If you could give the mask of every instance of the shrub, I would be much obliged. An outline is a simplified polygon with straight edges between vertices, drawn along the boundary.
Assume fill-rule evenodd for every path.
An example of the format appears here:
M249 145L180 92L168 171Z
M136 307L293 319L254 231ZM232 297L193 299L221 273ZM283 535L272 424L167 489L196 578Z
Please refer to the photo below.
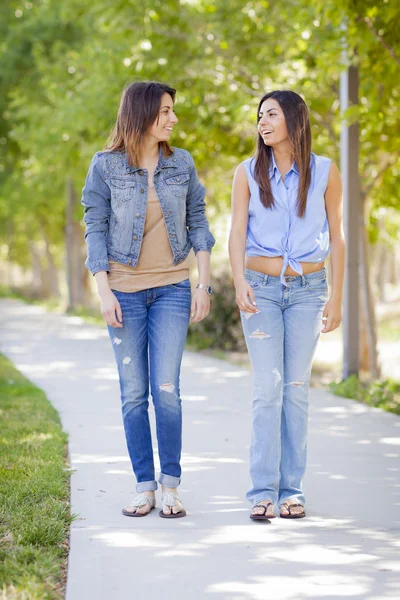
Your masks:
M231 275L225 271L220 274L213 277L213 293L211 299L211 310L209 316L199 323L191 325L189 329L188 339L188 343L198 349L203 349L208 348L229 351L247 351L242 329L239 311L235 299L235 292Z
M371 406L380 408L394 413L400 415L400 383L389 379L379 381L375 381L371 383L363 383L358 379L356 375L352 375L339 383L331 383L329 387L332 392L336 395L357 400L365 403Z

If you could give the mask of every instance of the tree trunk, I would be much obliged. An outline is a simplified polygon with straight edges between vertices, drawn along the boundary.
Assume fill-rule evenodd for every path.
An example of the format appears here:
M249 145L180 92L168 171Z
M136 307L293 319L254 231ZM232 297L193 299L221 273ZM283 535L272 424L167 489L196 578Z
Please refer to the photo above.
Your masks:
M361 304L362 316L360 320L361 325L360 340L360 369L364 371L369 371L373 378L380 378L380 367L378 361L377 343L376 320L370 281L368 255L368 241L367 230L365 226L365 198L363 198L363 209L364 219L361 220L360 245L360 278Z
M29 295L30 293L31 298L36 299L42 298L43 288L43 272L40 253L35 242L31 240L28 243L29 251L31 259L32 271L32 276Z
M42 225L42 234L45 244L45 252L47 264L46 275L48 282L49 290L51 297L55 297L59 298L61 296L60 292L59 275L58 270L56 266L51 248L49 239L44 225Z
M393 247L391 251L391 255L390 282L393 286L397 287L400 286L400 267L399 269L400 261L400 254L398 251L397 247Z
M66 250L66 263L68 294L68 304L67 311L84 304L85 298L85 291L88 285L87 280L88 275L84 266L85 254L84 235L81 227L78 221L74 218L74 214L77 207L77 197L73 185L72 179L68 176L66 185L67 191L66 224L65 232Z

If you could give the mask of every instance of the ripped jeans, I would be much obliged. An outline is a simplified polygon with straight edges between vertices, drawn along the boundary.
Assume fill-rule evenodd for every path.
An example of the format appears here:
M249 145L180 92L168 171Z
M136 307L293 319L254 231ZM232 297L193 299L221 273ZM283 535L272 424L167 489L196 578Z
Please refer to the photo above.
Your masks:
M157 489L148 408L149 387L150 383L156 419L156 429L161 472L159 483L169 487L176 487L180 484L181 470L180 464L182 440L182 414L180 392L180 369L190 316L191 296L190 281L187 279L179 283L163 286L132 293L113 291L121 306L123 319L123 328L108 327L110 338L112 342L118 369L121 395L123 421L128 451L137 482L136 489L138 493Z
M252 437L250 451L250 471L252 486L246 496L253 505L267 499L280 506L285 499L292 498L304 505L305 500L302 488L302 482L306 466L308 407L308 390L313 357L322 327L323 310L327 299L326 269L306 275L286 277L287 287L283 286L279 277L271 276L245 268L245 278L254 291L258 314L241 312L242 323L254 375L254 394L252 416Z

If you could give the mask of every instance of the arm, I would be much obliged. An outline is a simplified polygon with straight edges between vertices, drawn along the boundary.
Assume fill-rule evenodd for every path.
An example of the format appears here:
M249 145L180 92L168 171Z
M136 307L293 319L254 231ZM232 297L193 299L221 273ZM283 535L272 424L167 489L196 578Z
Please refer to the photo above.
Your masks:
M198 322L204 319L209 314L210 306L210 297L204 289L195 289L192 300L191 311L191 322ZM199 278L198 282L209 287L210 283L210 253L206 251L198 251L196 258Z
M204 200L206 191L204 186L200 182L198 178L196 169L191 155L188 152L190 172L190 177L187 197L186 200L186 223L189 239L196 255L200 251L206 251L210 253L212 248L215 244L215 240L209 229L209 225L205 213L206 204Z
M236 170L233 182L232 193L232 213L231 228L229 238L229 255L236 293L236 301L241 311L250 312L256 313L254 292L251 287L247 283L244 276L244 262L246 242L250 194L246 173L242 163Z
M208 286L210 283L210 256L211 250L215 243L215 240L209 229L209 225L205 212L206 205L204 199L206 191L205 188L198 179L197 172L192 157L188 154L190 170L190 176L188 192L186 202L186 223L189 239L195 253L196 257L199 278L198 282ZM209 314L210 306L210 298L205 290L199 289L195 289L192 300L191 311L191 322L198 322L202 320Z
M338 327L341 321L342 299L345 262L345 243L343 230L342 215L343 211L342 188L341 180L339 171L336 165L332 163L330 169L327 189L325 195L325 201L330 237L330 246L332 277L332 287L330 299L325 306L324 315L327 319L321 332L325 333L332 331Z
M104 180L97 153L92 160L83 190L81 201L84 207L84 219L86 226L85 240L88 248L88 256L85 264L95 277L101 305L101 312L107 324L117 328L122 327L122 313L118 300L110 289L107 274L109 267L106 238L108 232L111 209L109 188Z
M87 268L91 271L94 276L97 271L109 271L109 265L107 252L106 239L109 227L109 223L111 211L110 196L110 190L104 179L101 167L99 154L95 154L91 162L82 193L82 197L81 202L84 207L84 221L86 226L85 239L87 245L88 255L85 263Z

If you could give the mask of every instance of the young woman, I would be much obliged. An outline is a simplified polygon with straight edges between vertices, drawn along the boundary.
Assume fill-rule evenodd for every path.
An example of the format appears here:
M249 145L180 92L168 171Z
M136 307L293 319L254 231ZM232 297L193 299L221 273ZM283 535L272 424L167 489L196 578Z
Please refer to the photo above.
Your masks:
M149 379L156 417L158 448L161 467L159 482L163 487L161 517L174 518L185 516L185 509L176 492L181 476L181 442L182 418L179 382L181 361L189 321L198 322L208 316L210 305L210 253L215 240L210 232L205 213L205 189L198 179L192 157L187 151L169 146L169 139L178 120L174 111L175 89L156 82L139 82L130 85L124 90L115 126L106 150L95 154L89 169L83 193L88 253L86 265L95 276L101 304L101 310L107 324L119 372L123 419L128 451L137 481L137 497L122 511L125 516L144 517L155 507L156 482L148 411ZM199 280L192 300L187 257L192 246L196 255Z
M253 506L250 517L255 520L266 520L274 517L274 505L278 504L281 518L300 518L305 516L302 482L306 465L308 390L312 361L320 331L326 333L337 328L341 320L341 310L345 248L342 226L342 197L340 176L337 167L327 158L311 153L311 134L307 107L300 96L290 91L275 91L265 95L260 101L257 114L258 128L258 143L255 157L241 163L235 173L232 196L232 223L229 248L237 301L254 374L253 425L250 455L250 470L252 486L247 495ZM329 249L331 253L332 287L329 301L324 263Z

